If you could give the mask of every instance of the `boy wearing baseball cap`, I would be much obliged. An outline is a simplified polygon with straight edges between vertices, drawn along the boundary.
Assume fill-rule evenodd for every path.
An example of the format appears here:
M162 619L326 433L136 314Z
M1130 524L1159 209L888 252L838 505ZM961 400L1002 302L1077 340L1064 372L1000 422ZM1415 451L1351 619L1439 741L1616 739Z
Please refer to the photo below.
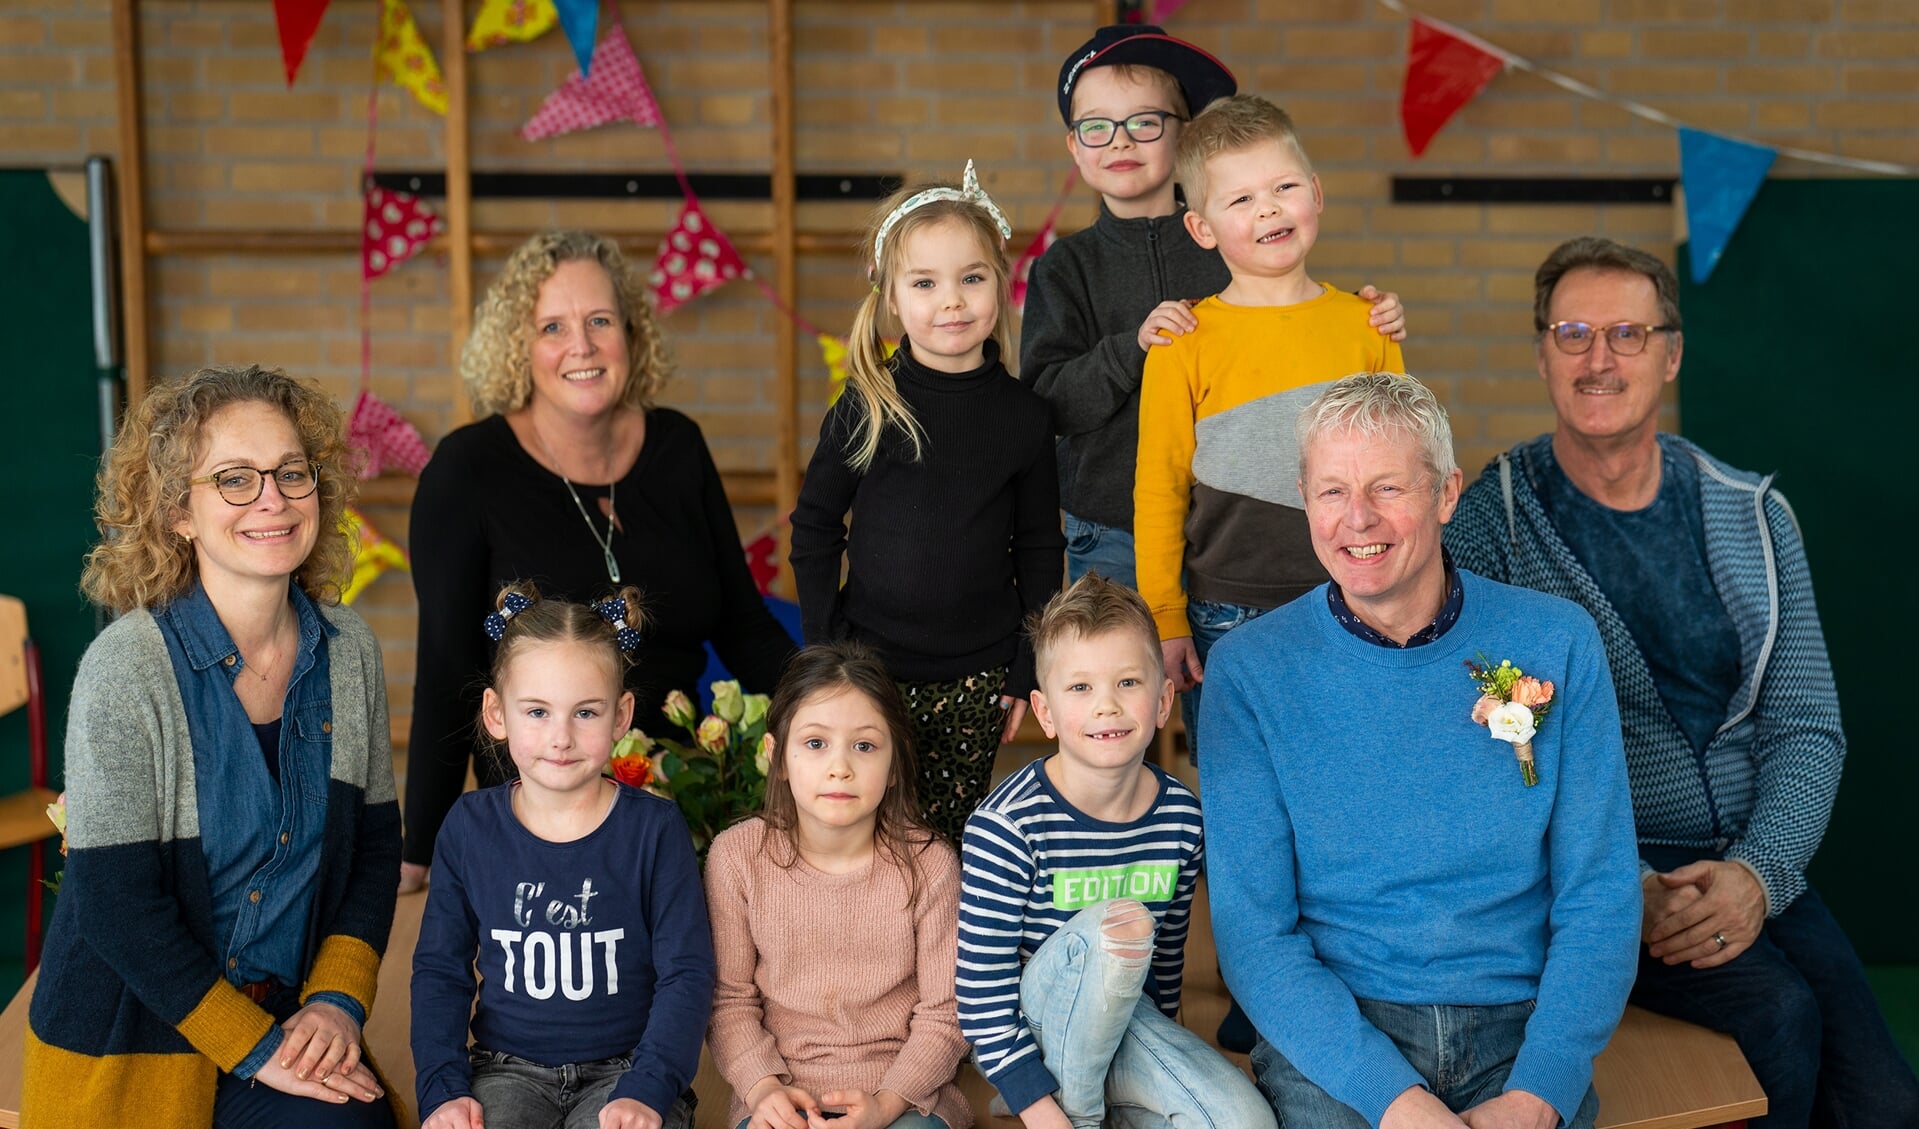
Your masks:
M1058 240L1031 268L1022 326L1021 377L1054 407L1070 582L1094 568L1115 581L1137 587L1132 529L1140 386L1148 347L1168 344L1197 325L1187 305L1224 289L1232 279L1217 251L1197 245L1182 223L1183 204L1175 193L1173 163L1181 126L1213 100L1236 93L1236 81L1228 68L1210 54L1151 25L1123 24L1104 27L1061 63L1057 105L1068 131L1067 146L1082 179L1102 196L1095 224ZM1385 336L1404 337L1404 317L1397 296L1366 289L1359 296L1374 299L1370 322Z

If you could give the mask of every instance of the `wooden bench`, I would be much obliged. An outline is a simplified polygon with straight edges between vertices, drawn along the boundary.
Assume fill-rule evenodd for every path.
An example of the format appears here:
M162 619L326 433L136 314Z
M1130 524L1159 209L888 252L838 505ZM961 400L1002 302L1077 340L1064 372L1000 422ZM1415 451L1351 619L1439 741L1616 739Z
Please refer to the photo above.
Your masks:
M1599 1129L1698 1129L1739 1124L1766 1111L1766 1100L1731 1038L1629 1007L1616 1035L1595 1066L1595 1083L1601 1098ZM370 1050L391 1083L411 1104L414 1078L408 1043L408 981L425 895L415 894L401 898L379 985L379 995L366 1034ZM17 1127L27 1005L33 983L31 979L0 1016L0 1127ZM1210 1032L1224 1004L1208 959L1189 970L1187 1023ZM695 1086L700 1099L696 1129L732 1129L724 1122L730 1092L705 1054ZM1018 1121L989 1117L990 1086L968 1065L960 1081L983 1127L1014 1129ZM1194 922L1198 934L1207 922L1204 906L1195 905ZM1210 951L1209 935L1194 938Z

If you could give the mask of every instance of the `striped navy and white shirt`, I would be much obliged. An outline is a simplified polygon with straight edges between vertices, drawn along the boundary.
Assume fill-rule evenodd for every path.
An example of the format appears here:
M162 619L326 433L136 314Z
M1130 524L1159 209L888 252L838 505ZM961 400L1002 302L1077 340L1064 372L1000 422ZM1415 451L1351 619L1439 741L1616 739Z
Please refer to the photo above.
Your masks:
M1058 1089L1019 1010L1020 977L1024 964L1054 932L1081 909L1118 898L1133 898L1144 904L1156 920L1155 950L1147 989L1159 1010L1173 1018L1179 1007L1191 903L1203 856L1201 811L1196 795L1172 776L1152 766L1160 791L1149 811L1132 823L1111 823L1088 817L1063 799L1045 775L1043 759L1021 768L992 792L966 823L962 851L963 872L956 990L961 1031L974 1046L979 1067L1015 1111Z

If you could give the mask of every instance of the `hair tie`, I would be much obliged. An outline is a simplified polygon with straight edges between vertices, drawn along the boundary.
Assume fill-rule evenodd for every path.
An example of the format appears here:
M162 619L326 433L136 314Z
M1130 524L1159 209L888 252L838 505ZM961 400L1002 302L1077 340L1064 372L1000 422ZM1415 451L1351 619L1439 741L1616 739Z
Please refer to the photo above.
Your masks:
M973 204L985 210L995 223L1003 242L1012 236L1012 226L991 198L980 186L973 161L968 159L960 188L936 187L923 190L902 201L881 223L875 235L872 270L876 273L882 257L883 245L893 227L906 215L923 205L937 201L959 201Z
M627 601L618 597L612 597L592 605L594 611L616 629L616 644L623 653L630 655L640 647L643 641L641 632L627 624Z
M504 597L501 609L488 614L483 621L484 630L492 641L497 642L502 638L509 620L532 605L533 599L519 592L510 592Z

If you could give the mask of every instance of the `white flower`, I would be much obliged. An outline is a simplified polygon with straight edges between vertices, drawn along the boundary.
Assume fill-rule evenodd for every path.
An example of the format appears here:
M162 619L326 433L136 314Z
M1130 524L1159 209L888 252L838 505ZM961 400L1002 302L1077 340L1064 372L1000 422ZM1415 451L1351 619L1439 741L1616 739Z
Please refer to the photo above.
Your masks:
M1518 745L1529 743L1536 733L1533 712L1531 708L1510 701L1492 712L1486 722L1493 738Z

